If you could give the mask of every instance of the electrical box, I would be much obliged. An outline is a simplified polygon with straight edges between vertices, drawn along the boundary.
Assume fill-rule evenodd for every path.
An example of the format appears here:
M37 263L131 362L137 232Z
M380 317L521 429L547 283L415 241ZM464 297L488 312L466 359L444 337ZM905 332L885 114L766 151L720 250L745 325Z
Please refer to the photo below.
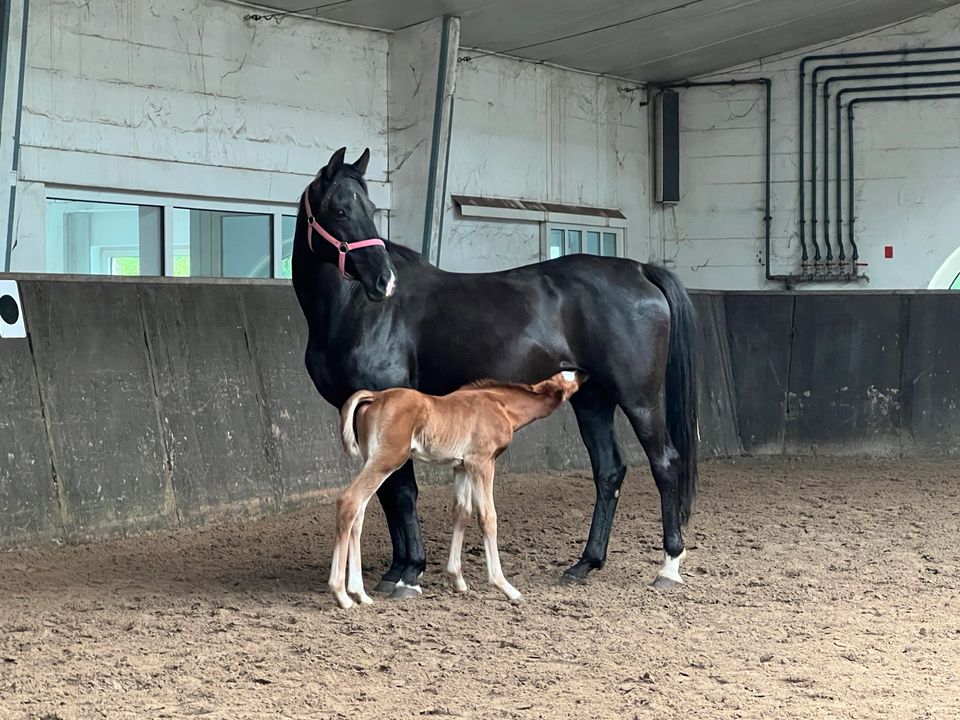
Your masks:
M665 204L678 203L680 198L680 164L679 145L680 135L679 112L679 94L671 90L663 90L656 95L655 106L655 121L656 133L655 137L656 153L656 201Z

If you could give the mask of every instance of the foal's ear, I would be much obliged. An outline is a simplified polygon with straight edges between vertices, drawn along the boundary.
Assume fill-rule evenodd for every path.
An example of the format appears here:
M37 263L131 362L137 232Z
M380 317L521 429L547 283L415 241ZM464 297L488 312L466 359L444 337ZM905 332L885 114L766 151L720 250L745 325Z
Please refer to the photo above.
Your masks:
M370 157L370 152L369 148L366 148L357 161L353 163L353 167L362 175L365 175Z
M346 151L346 147L342 147L334 152L326 166L322 169L321 174L325 180L332 180L342 168Z

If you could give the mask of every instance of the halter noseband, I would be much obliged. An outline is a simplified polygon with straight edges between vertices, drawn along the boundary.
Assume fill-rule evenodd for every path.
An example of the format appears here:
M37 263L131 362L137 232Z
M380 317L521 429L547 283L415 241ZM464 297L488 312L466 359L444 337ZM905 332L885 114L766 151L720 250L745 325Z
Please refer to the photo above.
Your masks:
M306 213L308 226L307 233L307 241L309 249L314 252L312 237L314 231L338 250L338 266L340 274L345 278L353 279L345 270L346 254L352 250L375 246L386 247L384 241L379 238L372 238L360 241L349 243L338 240L327 231L316 221L309 204L309 185L303 193L304 208Z

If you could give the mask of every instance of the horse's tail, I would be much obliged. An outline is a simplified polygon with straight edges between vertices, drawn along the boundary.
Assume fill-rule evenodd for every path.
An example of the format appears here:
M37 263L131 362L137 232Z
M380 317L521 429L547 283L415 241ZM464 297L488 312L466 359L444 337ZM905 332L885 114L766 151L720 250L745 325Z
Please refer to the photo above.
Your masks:
M360 449L354 425L354 420L357 409L361 404L371 402L376 396L375 392L368 390L361 390L351 395L342 408L340 413L341 435L344 452L353 457L360 457Z
M697 487L699 430L698 419L698 389L696 377L696 354L698 335L698 326L696 313L688 293L674 274L663 268L645 263L643 267L645 276L660 289L666 298L671 312L671 324L666 372L665 396L667 429L673 444L680 456L681 470L679 478L678 499L681 524L686 524L690 516Z

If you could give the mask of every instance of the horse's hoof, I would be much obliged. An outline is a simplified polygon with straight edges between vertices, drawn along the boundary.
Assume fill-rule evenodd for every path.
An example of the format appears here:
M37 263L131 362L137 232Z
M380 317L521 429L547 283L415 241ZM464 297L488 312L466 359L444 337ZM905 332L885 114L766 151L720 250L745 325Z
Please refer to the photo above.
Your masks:
M588 584L586 575L582 576L575 575L568 572L564 572L559 579L559 583L561 586L584 585Z
M418 598L422 597L422 592L420 588L416 586L410 586L398 583L393 591L389 594L389 599L394 600L404 600Z
M517 597L510 599L511 605L516 606L520 606L524 604L524 599L522 595L518 595Z
M372 589L372 592L381 594L390 595L395 589L398 583L384 579L383 579Z
M650 583L650 587L658 589L668 589L681 586L683 583L669 578L662 575L657 575L653 582Z

